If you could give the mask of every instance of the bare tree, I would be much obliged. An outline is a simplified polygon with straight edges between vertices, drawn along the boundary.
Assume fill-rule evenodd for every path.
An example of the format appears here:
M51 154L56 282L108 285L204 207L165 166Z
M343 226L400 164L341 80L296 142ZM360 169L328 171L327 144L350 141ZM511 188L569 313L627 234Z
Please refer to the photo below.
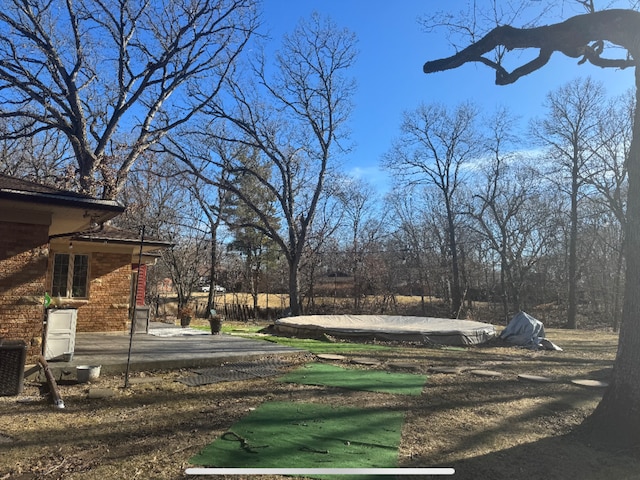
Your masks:
M581 259L581 297L584 307L588 309L582 317L585 324L598 325L610 325L615 332L619 328L621 300L622 296L621 288L623 277L623 245L624 241L622 228L612 212L607 208L598 194L594 192L584 201L580 234L579 253Z
M513 150L517 139L513 133L514 117L505 109L499 109L488 122L489 130L487 137L487 152L490 153L482 167L479 183L475 189L468 213L474 220L472 227L499 258L500 290L502 302L503 316L506 323L513 314L522 309L521 291L530 271L545 251L545 247L552 239L546 227L556 215L544 203L544 195L539 181L536 177L541 173L525 163L521 155Z
M326 276L329 271L335 274L337 265L343 267L348 263L347 256L339 247L336 234L341 224L344 214L341 210L339 204L334 197L328 193L322 197L317 209L314 220L307 234L305 245L299 267L300 287L300 296L305 312L316 308L316 296L318 292L318 281L320 276ZM333 178L327 183L332 183Z
M285 36L282 47L275 57L275 74L269 75L274 70L267 67L267 60L263 55L253 70L254 77L241 85L230 80L229 91L234 103L234 108L228 108L219 103L211 103L208 113L225 124L225 129L212 130L211 135L217 138L216 147L219 157L216 161L230 173L230 179L239 176L254 177L254 183L276 199L278 222L270 221L271 212L266 212L232 181L224 182L220 186L233 194L255 212L258 220L254 226L275 242L288 262L290 307L292 315L298 315L301 310L299 275L300 264L314 217L325 193L325 181L335 156L340 149L341 132L351 111L350 99L355 87L354 82L347 74L355 59L355 39L351 32L339 28L332 22L315 15L308 21L302 21L292 34ZM270 167L268 174L247 164L224 143L259 152ZM178 154L184 161L189 161L188 156Z
M173 129L189 120L215 97L257 24L254 0L168 0L164 1L124 0L113 2L98 0L65 1L55 0L2 0L0 8L0 118L22 120L11 124L16 128L4 133L5 138L24 138L39 132L54 132L68 141L75 159L79 188L85 192L95 194L99 184L104 198L114 198L120 189L131 166L143 152Z
M431 185L437 189L446 213L446 233L451 261L451 314L455 317L459 316L462 305L462 290L460 278L459 249L456 237L458 208L457 198L463 179L463 165L473 159L479 153L477 132L475 128L476 110L472 104L461 104L452 113L440 105L422 105L415 110L405 114L401 127L401 136L394 144L391 151L384 155L383 164L399 181L409 185Z
M620 225L624 227L626 223L626 207L628 190L628 168L627 161L629 157L633 131L633 119L635 107L635 101L632 91L620 97L610 99L598 124L601 140L593 153L592 160L588 166L589 173L585 181L598 192L605 207L613 214Z
M348 236L345 247L351 260L351 270L353 278L353 303L354 313L359 313L361 309L363 296L366 292L367 274L366 264L368 251L378 247L379 236L383 230L385 218L384 213L379 211L377 207L375 188L362 180L351 179L344 177L338 186L337 198L342 209L344 227Z
M621 286L624 275L624 268L626 217L626 208L628 196L628 174L627 161L633 133L633 115L635 107L634 95L630 92L622 97L612 99L606 107L606 112L599 124L601 140L599 148L594 151L593 160L588 167L590 172L586 181L599 195L594 195L593 201L600 203L602 208L611 213L612 219L617 225L605 225L605 230L600 236L606 239L614 237L614 241L604 240L609 249L613 249L616 253L614 262L615 272L607 285L608 290L613 290L612 306L609 313L614 331L618 331L620 320L620 302L622 295Z
M555 51L579 60L579 64L587 62L600 67L634 68L636 95L632 138L627 161L629 180L626 233L626 280L618 350L611 382L600 403L588 422L595 438L617 445L631 446L640 444L640 321L640 296L637 291L640 280L640 111L637 107L640 96L640 71L637 66L640 56L640 13L632 10L612 9L574 16L560 23L530 28L518 28L508 25L499 26L450 57L427 62L423 67L425 74L456 68L468 62L480 62L496 70L496 84L501 85L509 84L543 67ZM485 56L497 48L504 48L508 51L533 48L538 50L538 57L509 72L500 62L493 61ZM625 49L626 55L616 58L604 58L603 54L608 43Z
M167 274L171 280L177 295L179 309L183 309L190 302L193 291L200 285L207 263L206 253L210 243L210 232L207 224L202 221L202 206L192 194L193 188L193 178L186 176L179 170L174 158L147 153L141 160L145 162L131 171L120 197L127 208L126 212L115 221L117 226L133 229L144 224L146 236L167 239L174 243L174 247L161 250L160 271Z
M191 196L200 207L202 214L203 231L210 241L208 261L209 265L208 272L208 282L209 290L207 299L206 318L210 317L211 312L215 306L218 283L218 272L221 254L220 244L220 232L225 216L225 211L229 203L229 195L222 189L214 185L202 183L197 176L189 176L187 181L188 183L187 187ZM217 173L222 179L228 173L224 171ZM208 250L205 245L204 250Z
M401 247L397 247L402 271L407 276L403 281L410 287L409 294L414 295L414 284L417 284L417 288L421 301L421 315L427 315L426 299L434 293L432 285L439 276L438 259L438 245L434 245L433 230L439 230L439 225L435 228L431 209L424 207L429 203L421 197L424 191L424 187L414 187L408 192L394 192L385 199L392 213L396 230L393 236Z
M17 119L3 119L0 128L0 172L7 175L28 179L40 183L60 187L68 186L69 173L68 175L68 145L65 139L50 132L33 133L20 138L12 138L7 134L15 128L15 123L21 121Z
M578 285L580 274L578 252L578 239L580 219L580 204L584 194L584 187L588 180L588 166L601 147L603 142L599 126L605 113L602 107L606 104L605 92L602 85L587 78L572 81L547 95L546 105L548 112L546 118L532 123L534 136L549 148L549 155L553 163L550 170L550 178L555 179L556 185L570 198L569 224L568 271L568 304L566 328L577 329Z
M258 312L258 297L263 273L277 248L272 240L264 233L263 229L258 229L254 226L262 221L256 214L254 209L247 206L246 202L220 187L229 198L225 219L234 239L227 247L240 253L245 263L244 275L253 299L254 314ZM226 185L234 184L238 190L242 192L243 198L250 199L250 203L261 211L268 223L276 227L280 221L275 214L276 209L275 205L276 199L269 190L263 188L254 176L238 175L230 173L228 178L219 183ZM260 161L259 152L254 151L250 152L236 151L234 156L250 169L257 172L264 178L268 178L271 171L269 164Z

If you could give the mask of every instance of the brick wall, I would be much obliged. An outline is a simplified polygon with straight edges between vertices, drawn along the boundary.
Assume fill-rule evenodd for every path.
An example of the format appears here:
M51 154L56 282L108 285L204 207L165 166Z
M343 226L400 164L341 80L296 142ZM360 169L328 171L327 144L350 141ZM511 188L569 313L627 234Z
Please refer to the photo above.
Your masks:
M78 309L78 321L77 330L83 332L119 332L126 331L128 321L131 283L131 253L124 254L116 253L91 253L90 270L89 302Z
M27 346L27 363L34 363L36 356L41 354L44 312L43 304L45 291L50 291L51 281L47 274L48 267L52 262L53 254L49 252L48 226L6 222L0 222L0 338L7 340L23 340ZM70 302L71 306L78 307L77 332L127 332L131 279L131 253L91 253L89 300Z
M78 308L76 332L124 332L128 330L127 326L129 315L129 310L131 279L131 253L86 252L90 257L88 299L62 299L63 306ZM49 261L49 272L53 271L53 259L56 252L52 250ZM51 279L47 278L47 286L51 287ZM77 253L86 254L82 251Z
M43 305L48 254L48 226L6 222L0 222L0 337L10 340L24 340L28 347L28 357L33 360L41 351L41 344L44 312Z

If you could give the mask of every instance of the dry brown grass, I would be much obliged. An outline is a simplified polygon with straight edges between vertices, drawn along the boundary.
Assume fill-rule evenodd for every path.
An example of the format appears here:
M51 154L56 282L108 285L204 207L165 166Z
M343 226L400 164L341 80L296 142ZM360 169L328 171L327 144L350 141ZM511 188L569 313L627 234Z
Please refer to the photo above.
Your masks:
M285 294L269 293L271 294L261 293L258 296L258 305L260 308L273 307L281 307L285 308L288 306L289 296ZM216 295L216 302L221 303L237 303L249 305L253 305L253 297L247 293L227 293ZM315 300L321 304L331 305L335 301L342 305L351 305L354 300L347 298L341 298L335 299L331 297L321 297ZM415 296L409 296L399 295L394 298L401 305L415 305L419 302L419 298ZM206 301L208 294L199 292L191 294L193 299L200 302ZM439 303L440 301L434 297L426 297L425 301L433 303Z
M568 381L574 378L607 379L616 350L616 335L605 332L550 330L547 337L564 348L564 352L539 352L507 347L477 347L463 350L397 347L369 354L384 362L380 368L391 370L394 362L411 363L417 372L428 373L431 366L486 367L503 373L497 378L478 377L466 372L455 375L432 373L420 397L410 397L279 383L272 378L189 387L175 381L189 372L174 371L140 374L130 389L122 389L123 377L102 377L93 385L60 385L67 409L58 412L39 396L39 384L28 383L22 399L34 400L23 404L10 397L0 398L0 479L62 478L69 479L152 478L157 479L182 479L190 457L227 430L246 413L266 400L321 402L358 406L383 406L406 412L399 454L400 467L455 467L457 479L565 479L638 478L640 463L638 452L610 452L591 447L573 431L593 411L603 391L577 387ZM553 377L554 383L538 384L516 379L520 372ZM113 390L113 398L88 399L89 387ZM294 360L299 364L312 360L311 355L301 355ZM229 476L234 480L248 477Z

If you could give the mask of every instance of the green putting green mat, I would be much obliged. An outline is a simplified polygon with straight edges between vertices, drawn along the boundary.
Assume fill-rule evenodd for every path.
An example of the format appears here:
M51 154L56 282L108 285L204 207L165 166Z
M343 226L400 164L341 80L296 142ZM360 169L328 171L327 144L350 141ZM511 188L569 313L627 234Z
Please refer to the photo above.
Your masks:
M190 460L193 465L222 468L395 468L397 464L397 453L405 413L388 409L365 409L318 404L287 402L266 402L238 422L228 431ZM318 478L335 478L329 475L318 475ZM364 480L364 476L352 476ZM348 478L341 474L340 479Z
M279 378L280 381L288 383L296 383L308 385L319 385L359 390L407 395L420 395L427 379L427 375L421 375L381 371L343 368L328 364L316 363L310 363Z

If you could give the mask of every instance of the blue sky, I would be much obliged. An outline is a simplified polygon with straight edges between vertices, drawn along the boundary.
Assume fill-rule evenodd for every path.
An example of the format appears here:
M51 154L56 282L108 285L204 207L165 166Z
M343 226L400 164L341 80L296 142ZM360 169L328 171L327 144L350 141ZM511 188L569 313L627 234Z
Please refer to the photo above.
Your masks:
M390 148L393 138L398 135L402 112L413 109L421 103L439 102L454 106L466 100L473 100L488 115L499 106L507 106L526 123L527 119L544 114L542 104L547 93L580 76L587 76L602 81L610 94L620 94L633 86L632 72L597 68L590 65L577 66L577 61L555 54L544 68L508 86L495 86L493 70L481 65L467 65L455 70L427 75L421 72L424 61L451 55L455 52L444 37L444 32L426 34L417 19L439 10L457 9L465 4L465 0L450 0L446 2L431 0L400 0L393 2L386 0L263 0L263 19L276 43L282 34L293 29L300 18L307 17L314 11L330 16L337 25L349 28L357 35L359 55L353 74L357 78L358 90L354 100L355 106L350 125L355 146L344 162L344 170L353 175L359 176L384 189L386 173L379 170L380 157Z

